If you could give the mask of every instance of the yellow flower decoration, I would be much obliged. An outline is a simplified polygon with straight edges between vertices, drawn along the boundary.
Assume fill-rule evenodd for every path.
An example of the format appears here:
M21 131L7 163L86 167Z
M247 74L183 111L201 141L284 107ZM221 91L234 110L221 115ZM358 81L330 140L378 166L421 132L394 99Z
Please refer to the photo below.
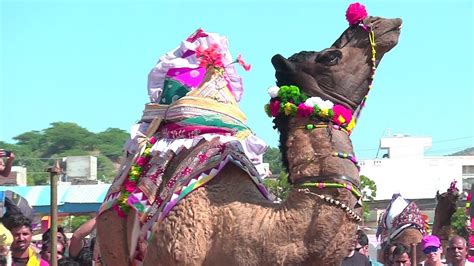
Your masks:
M284 107L283 107L285 115L290 115L296 113L296 109L297 109L296 105L292 104L294 103L286 102L288 103L285 103Z
M143 153L144 156L149 156L151 152L151 148L146 148Z
M131 172L130 170L130 176L134 176L138 177L140 174L140 172L136 170L132 170Z
M324 117L328 117L329 115L329 109L321 109L320 114L320 116Z
M128 196L123 194L121 195L120 196L118 200L119 204L127 204L128 198Z
M346 128L348 131L352 131L352 130L355 126L356 125L355 118L353 117L349 124L348 124Z
M338 115L340 116L337 118L340 123L343 124L344 124L346 120L344 118L342 115Z

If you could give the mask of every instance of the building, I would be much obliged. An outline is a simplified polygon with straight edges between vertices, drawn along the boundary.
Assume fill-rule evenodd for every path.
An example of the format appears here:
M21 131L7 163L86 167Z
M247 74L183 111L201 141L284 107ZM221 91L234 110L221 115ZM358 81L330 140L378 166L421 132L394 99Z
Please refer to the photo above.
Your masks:
M10 173L8 177L4 177L0 178L0 185L3 186L26 186L27 184L27 170L25 167L17 166L13 166Z
M424 151L431 147L432 141L431 137L415 137L403 135L397 135L381 138L380 143L380 148L386 152L382 159L363 160L359 162L361 168L359 173L366 176L375 182L377 186L377 191L376 200L389 200L394 193L400 193L404 198L411 199L434 199L436 195L437 191L445 192L453 180L457 180L457 187L465 191L470 189L470 185L474 179L474 156L425 156Z
M65 162L66 160L66 171L63 182L70 182L73 184L97 184L97 157L91 156L67 156Z
M369 203L369 209L372 210L369 218L366 222L370 225L374 226L379 216L385 209L388 205L394 193L400 193L404 198L415 202L422 212L428 215L432 222L434 218L434 210L436 207L436 194L446 192L453 180L457 181L457 188L463 191L468 191L474 182L474 156L424 156L425 149L431 148L432 142L431 137L416 137L397 134L399 135L380 138L380 149L386 153L380 159L361 160L359 163L360 167L360 175L364 175L374 181L377 186L377 193L375 201ZM458 204L462 205L461 200Z

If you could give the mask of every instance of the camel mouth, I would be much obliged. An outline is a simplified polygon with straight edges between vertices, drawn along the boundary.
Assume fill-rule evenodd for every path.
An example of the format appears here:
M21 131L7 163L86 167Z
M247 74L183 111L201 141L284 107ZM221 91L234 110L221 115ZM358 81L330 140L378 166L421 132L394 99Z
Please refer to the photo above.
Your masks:
M277 72L286 73L293 73L297 71L293 62L287 59L281 55L279 54L277 54L272 57L271 62Z
M379 33L375 33L377 46L379 46L380 51L384 53L388 52L390 50L398 44L398 40L403 26L403 21L399 17L395 19L386 19L380 23L380 27L387 29Z

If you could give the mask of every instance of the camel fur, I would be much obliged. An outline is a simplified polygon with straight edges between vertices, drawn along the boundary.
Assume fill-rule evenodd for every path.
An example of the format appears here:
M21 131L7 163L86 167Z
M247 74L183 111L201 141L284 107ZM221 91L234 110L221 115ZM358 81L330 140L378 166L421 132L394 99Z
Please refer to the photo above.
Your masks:
M432 230L432 234L437 236L440 238L444 251L446 251L449 239L455 234L453 229L451 225L451 219L453 215L457 209L457 204L460 197L459 190L455 186L456 182L452 182L450 187L445 193L440 194L438 190L436 197L437 203L435 210L435 214L433 222Z

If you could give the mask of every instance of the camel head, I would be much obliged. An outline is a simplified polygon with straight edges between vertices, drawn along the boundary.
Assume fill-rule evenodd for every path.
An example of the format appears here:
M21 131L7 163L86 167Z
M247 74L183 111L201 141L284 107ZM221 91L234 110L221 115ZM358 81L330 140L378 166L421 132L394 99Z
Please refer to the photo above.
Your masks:
M444 205L448 206L448 205L452 206L456 206L459 199L460 195L459 191L456 186L456 181L452 181L454 182L451 182L450 186L447 191L441 194L440 195L438 190L437 193L436 198L438 202L438 205Z
M295 54L287 59L279 54L273 56L272 61L276 74L278 92L271 93L271 87L268 92L272 98L266 109L269 116L274 116L274 123L280 134L280 146L284 166L290 172L288 159L287 142L290 128L310 123L322 123L336 125L350 133L356 122L371 86L375 70L384 55L398 44L402 20L368 16L364 8L362 16L352 22L348 19L350 25L330 47L319 52L313 51L303 51ZM294 95L294 88L290 87L297 87L299 95L304 95L296 100L289 101L295 105L293 119L285 114L292 109L281 111L285 108L284 97L280 97L280 91L286 86L293 90L286 95ZM346 13L346 19L351 8L352 4ZM299 110L302 102L303 109ZM328 111L332 113L328 116Z
M372 49L369 37L370 30L374 32L376 57L375 66L379 64L384 54L392 49L397 44L402 23L402 19L387 19L379 17L368 17L363 20L361 25L352 25L334 42L332 46L319 52L313 51L303 51L295 54L287 59L278 54L272 57L272 63L276 71L277 86L296 85L309 97L315 96L320 97L324 100L329 100L336 104L340 104L354 111L356 110L368 92L369 81L372 75Z
M449 226L451 223L451 219L452 215L456 212L457 208L457 203L460 197L459 191L456 187L456 181L453 181L449 188L446 192L440 194L438 190L436 197L437 201L437 205L435 211L435 220L433 224L433 232L439 233L437 232L444 226Z

